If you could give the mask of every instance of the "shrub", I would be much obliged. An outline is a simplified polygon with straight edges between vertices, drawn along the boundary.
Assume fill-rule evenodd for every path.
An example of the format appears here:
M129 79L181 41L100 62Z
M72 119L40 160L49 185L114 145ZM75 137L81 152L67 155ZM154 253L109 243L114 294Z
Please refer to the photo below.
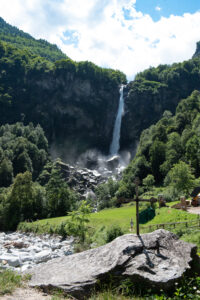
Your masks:
M124 233L120 226L116 225L114 225L108 229L106 235L106 243L108 243L112 241L116 238L124 234Z

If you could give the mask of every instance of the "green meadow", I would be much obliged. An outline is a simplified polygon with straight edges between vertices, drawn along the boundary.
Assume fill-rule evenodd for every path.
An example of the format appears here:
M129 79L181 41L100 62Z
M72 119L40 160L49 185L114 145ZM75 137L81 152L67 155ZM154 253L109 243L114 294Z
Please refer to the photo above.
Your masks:
M197 244L200 250L200 230L198 226L198 215L189 213L184 211L171 208L174 203L170 203L169 207L157 208L155 209L156 214L154 218L150 221L145 224L140 224L140 232L144 233L155 230L157 226L153 226L149 228L150 225L179 222L188 222L188 224L182 223L175 226L171 225L166 227L166 230L169 230L177 234L181 238L187 241L192 242ZM130 203L130 204L119 208L115 208L105 209L98 212L90 214L90 221L88 224L90 230L90 234L93 235L97 234L99 232L109 228L113 226L119 226L124 233L131 233L130 225L131 217L133 220L133 233L135 232L136 224L136 207L134 203ZM65 216L63 217L53 218L41 220L34 222L23 222L18 226L18 230L32 232L39 234L46 233L56 233L57 228L63 224L67 223L70 217ZM140 212L146 208L144 205L139 207ZM189 221L197 221L193 224L190 224ZM195 226L191 228L190 226Z

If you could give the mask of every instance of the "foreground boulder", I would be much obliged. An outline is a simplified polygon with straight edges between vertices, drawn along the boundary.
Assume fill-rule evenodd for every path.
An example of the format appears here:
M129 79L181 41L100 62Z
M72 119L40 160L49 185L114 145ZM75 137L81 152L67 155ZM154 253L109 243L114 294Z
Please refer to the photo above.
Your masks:
M96 287L107 282L108 278L112 278L117 283L124 279L129 278L135 283L147 288L150 287L156 291L162 288L163 290L168 291L173 287L176 281L180 280L182 276L195 272L194 267L199 264L199 259L196 253L197 249L195 245L180 241L177 236L170 232L161 229L154 232L142 235L138 237L134 234L128 234L117 238L113 241L101 247L66 257L58 258L52 260L31 270L32 276L31 280L29 284L33 287L41 287L47 290L50 287L62 289L65 293L73 296L78 299L83 299L93 292Z

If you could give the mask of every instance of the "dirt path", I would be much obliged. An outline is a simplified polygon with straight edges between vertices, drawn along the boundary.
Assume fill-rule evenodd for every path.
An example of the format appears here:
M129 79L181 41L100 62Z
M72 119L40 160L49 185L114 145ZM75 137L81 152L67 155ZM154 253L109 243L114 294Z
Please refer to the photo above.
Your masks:
M195 214L200 214L200 207L189 207L187 210L187 212Z
M52 296L46 294L39 291L38 290L27 287L23 288L18 288L14 291L12 295L8 295L2 296L1 295L0 300L51 300L52 298Z

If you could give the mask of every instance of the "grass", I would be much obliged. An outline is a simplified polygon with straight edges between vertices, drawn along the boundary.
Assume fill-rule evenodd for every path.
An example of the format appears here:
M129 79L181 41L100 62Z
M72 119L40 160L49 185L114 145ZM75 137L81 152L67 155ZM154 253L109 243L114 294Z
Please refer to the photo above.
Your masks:
M90 221L89 226L95 229L95 230L99 228L104 225L104 226L119 225L125 232L129 232L130 226L130 221L132 217L134 224L136 223L136 210L135 205L133 202L132 205L127 205L120 208L115 208L105 209L97 213L90 214ZM183 211L171 208L172 205L178 202L171 202L169 207L165 207L160 209L158 207L156 210L156 215L153 220L145 224L146 225L175 222L197 219L197 215L188 213ZM66 221L70 218L66 216L62 217L40 220L35 222L29 223L25 223L28 229L31 231L39 233L44 233L49 232L51 226L54 230L58 226L63 222L68 222ZM145 207L141 206L140 211ZM19 227L24 223L21 223ZM140 226L143 227L143 225Z
M113 294L113 292L111 291L104 291L106 292L102 292L96 295L91 296L89 299L90 300L142 300L146 298L137 297L133 297L135 298L131 297L132 298L125 296L124 296L120 294Z
M99 232L102 232L102 240L104 233L103 235L103 230L112 226L117 225L121 227L124 233L130 233L130 221L132 217L135 230L136 224L136 208L134 203L129 203L129 204L120 208L112 208L103 210L97 213L91 214L89 223L90 231L91 235L99 234ZM197 215L189 213L184 211L171 208L171 206L178 202L170 202L167 207L160 208L156 208L156 216L150 221L145 224L140 225L140 231L141 233L150 231L149 230L148 226L158 224L179 222L197 220ZM66 217L62 217L40 220L35 222L29 223L21 223L18 228L24 231L31 231L39 234L44 233L56 233L56 229L64 222L68 221L70 217L64 216ZM200 232L198 228L192 229L188 229L185 224L181 224L176 226L176 228L170 227L165 228L178 234L182 238L186 241L192 242L197 244L200 252ZM144 204L140 206L140 212L145 208ZM152 227L151 231L157 229L154 227ZM102 242L98 243L102 245Z
M0 295L9 294L10 294L18 287L22 284L22 276L10 270L4 270L0 269Z
M126 280L118 287L111 286L105 287L99 292L93 293L90 297L84 299L93 300L180 300L184 299L191 300L200 300L200 277L194 276L196 277L183 277L181 281L177 284L175 290L170 292L170 296L163 291L161 289L159 294L153 294L151 288L145 292L144 288L138 290L136 286L132 282L131 280ZM68 299L70 298L60 297L59 296L51 299L54 300Z

